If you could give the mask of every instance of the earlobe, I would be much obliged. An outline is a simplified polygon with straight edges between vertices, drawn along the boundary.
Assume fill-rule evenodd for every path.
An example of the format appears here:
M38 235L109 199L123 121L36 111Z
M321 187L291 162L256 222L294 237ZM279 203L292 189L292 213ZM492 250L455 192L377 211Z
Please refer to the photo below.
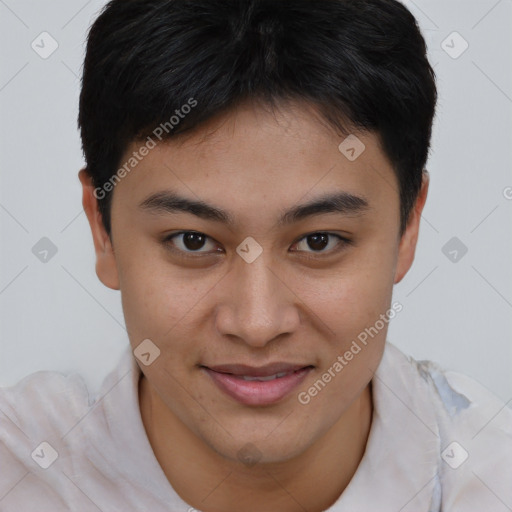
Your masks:
M99 211L98 202L94 192L95 188L91 177L85 168L79 171L78 176L82 185L82 203L91 229L96 257L96 273L101 282L109 288L116 290L120 290L117 265L113 246L110 238L103 224L101 212Z
M429 185L429 176L428 171L424 170L423 172L422 185L415 204L410 214L406 229L401 238L399 246L398 259L395 273L394 284L399 283L403 278L411 267L414 260L415 252L418 239L421 216L427 197Z

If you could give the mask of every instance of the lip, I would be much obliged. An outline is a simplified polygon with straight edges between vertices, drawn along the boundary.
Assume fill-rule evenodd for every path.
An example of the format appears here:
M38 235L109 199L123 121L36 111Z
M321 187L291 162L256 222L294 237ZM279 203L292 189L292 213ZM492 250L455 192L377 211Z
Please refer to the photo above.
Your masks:
M207 373L221 391L242 404L256 406L270 405L278 402L284 398L300 385L313 368L313 366L292 365L284 363L276 363L258 368L241 365L222 365L211 367L202 366L201 368ZM252 380L244 380L243 376L255 378L259 377L264 378L284 372L287 375L264 381Z
M237 376L241 376L264 377L273 375L279 373L290 373L301 369L307 366L307 365L285 363L283 362L274 362L261 367L253 367L242 364L228 364L212 366L208 366L207 368L215 372L231 374Z

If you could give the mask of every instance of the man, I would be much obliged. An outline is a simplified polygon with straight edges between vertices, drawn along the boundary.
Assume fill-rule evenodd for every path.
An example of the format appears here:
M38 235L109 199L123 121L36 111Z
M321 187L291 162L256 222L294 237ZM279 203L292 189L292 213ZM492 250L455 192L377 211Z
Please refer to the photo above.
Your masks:
M425 170L436 100L434 73L427 60L424 41L410 12L395 0L226 0L113 0L90 29L78 115L87 166L79 174L97 258L96 271L104 286L120 291L130 347L93 402L78 378L38 372L0 395L1 510L152 510L221 512L506 510L512 507L512 412L471 379L407 357L386 341L387 325L403 306L392 300L393 285L402 279L412 264L429 181Z

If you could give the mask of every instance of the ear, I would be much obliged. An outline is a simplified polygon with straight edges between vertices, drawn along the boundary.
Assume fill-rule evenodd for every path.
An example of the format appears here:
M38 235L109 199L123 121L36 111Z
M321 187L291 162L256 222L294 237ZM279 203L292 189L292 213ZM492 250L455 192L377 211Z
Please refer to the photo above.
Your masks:
M107 287L115 290L119 290L119 279L115 256L111 240L102 222L102 216L98 206L98 200L94 194L95 188L92 179L85 168L79 171L78 176L82 185L83 194L82 198L82 202L92 233L96 256L96 273L101 282Z
M429 185L429 178L428 171L423 170L422 185L413 209L410 214L406 229L401 238L398 253L398 258L394 281L395 284L399 283L409 270L413 262L418 238L421 215L426 201Z

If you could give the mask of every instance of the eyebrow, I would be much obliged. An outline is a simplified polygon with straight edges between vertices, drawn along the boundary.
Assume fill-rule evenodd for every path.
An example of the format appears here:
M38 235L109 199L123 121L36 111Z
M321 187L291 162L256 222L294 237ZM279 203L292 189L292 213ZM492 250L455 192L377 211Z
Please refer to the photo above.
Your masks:
M312 216L331 213L336 213L351 216L359 216L365 213L370 207L368 201L363 197L346 192L338 192L325 194L309 202L291 208L283 213L278 221L279 226L292 224ZM139 204L140 208L154 214L169 213L188 213L206 220L214 221L233 226L235 219L232 214L200 200L193 200L182 196L172 191L161 191L150 195Z

